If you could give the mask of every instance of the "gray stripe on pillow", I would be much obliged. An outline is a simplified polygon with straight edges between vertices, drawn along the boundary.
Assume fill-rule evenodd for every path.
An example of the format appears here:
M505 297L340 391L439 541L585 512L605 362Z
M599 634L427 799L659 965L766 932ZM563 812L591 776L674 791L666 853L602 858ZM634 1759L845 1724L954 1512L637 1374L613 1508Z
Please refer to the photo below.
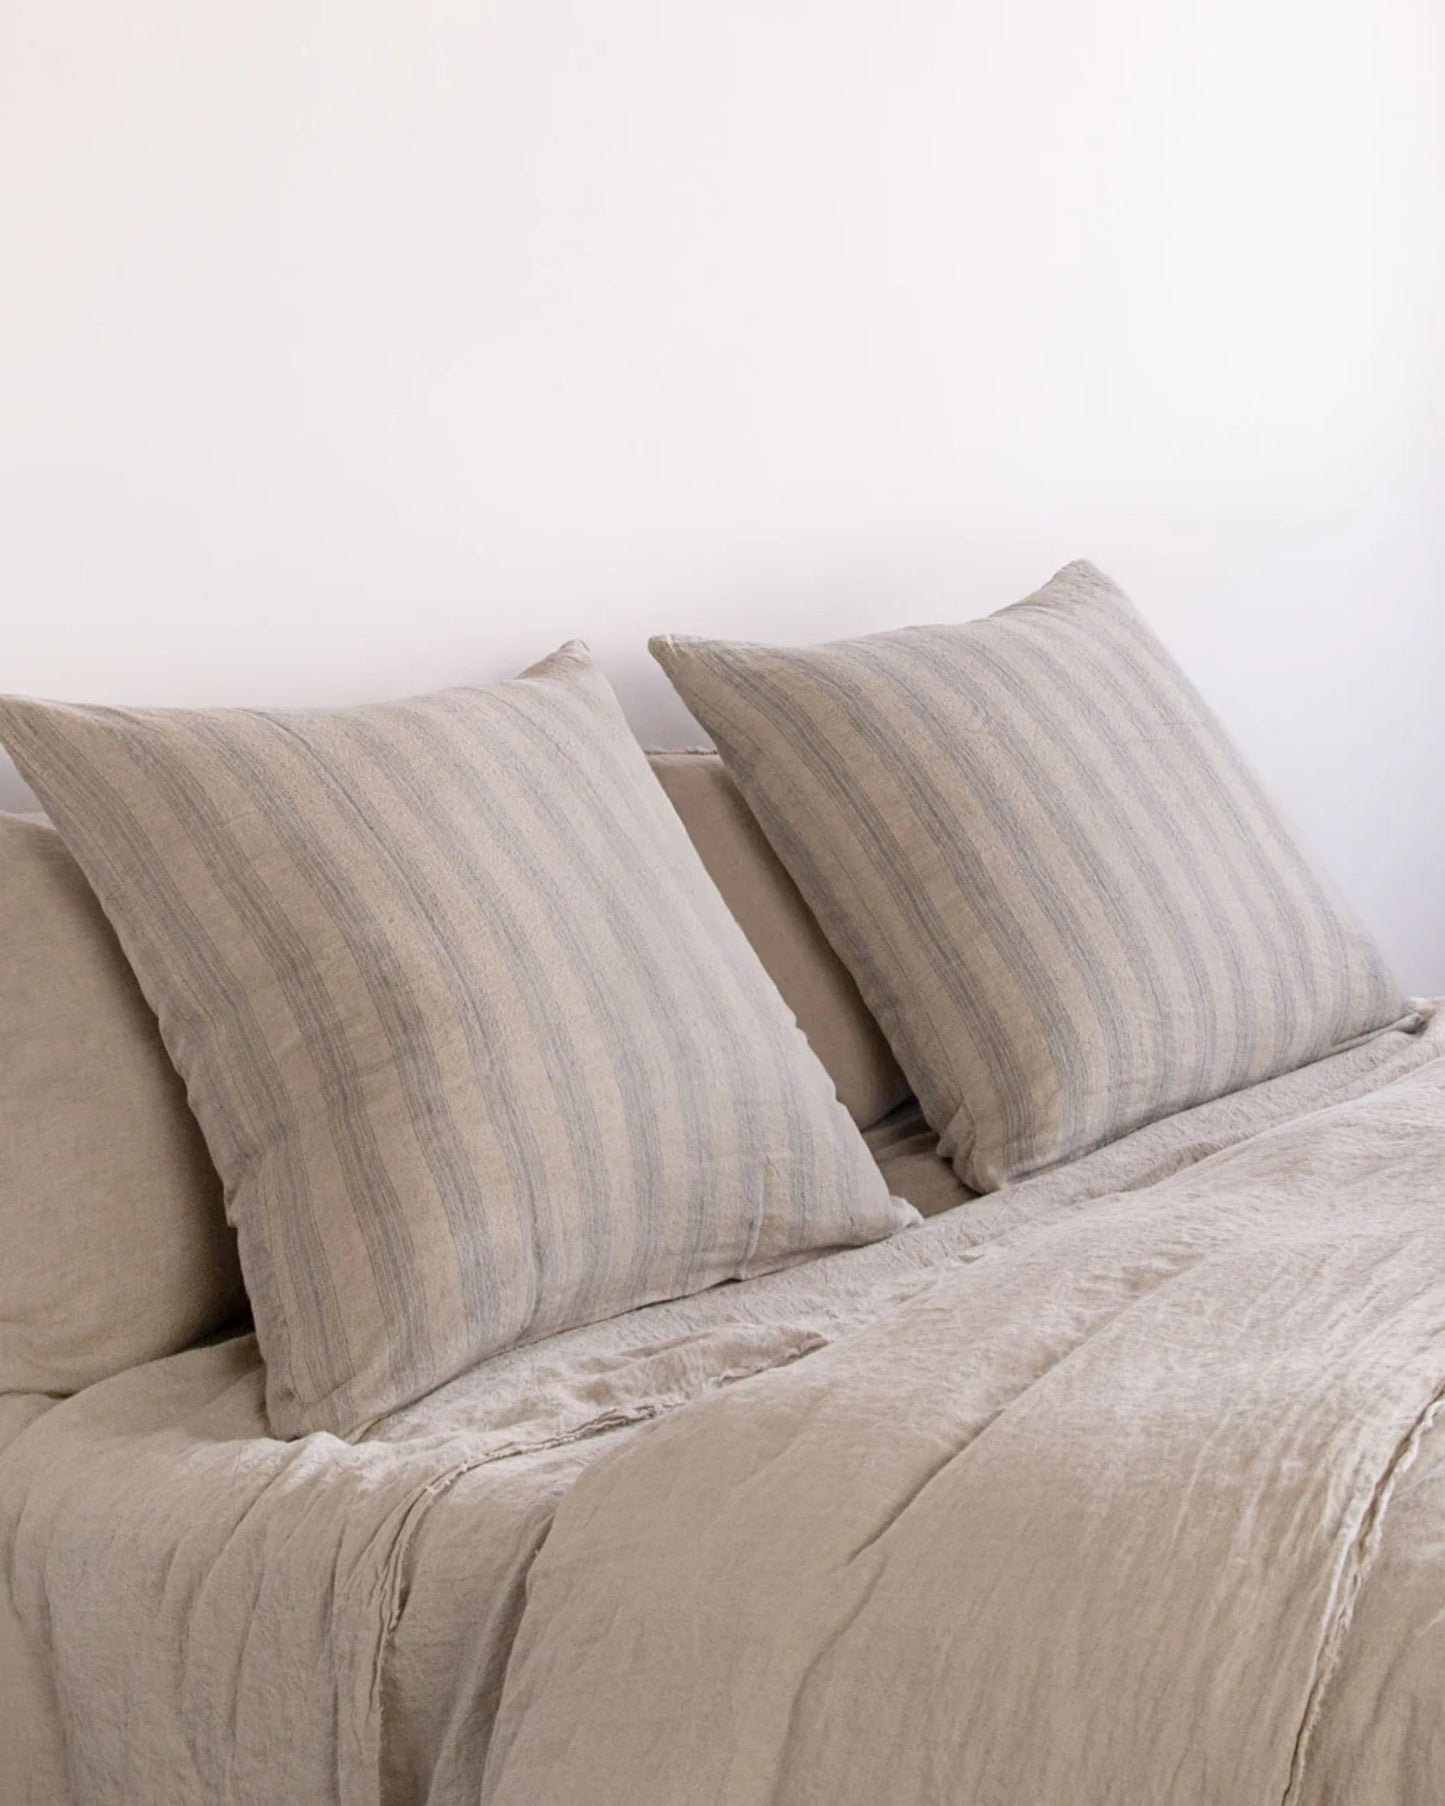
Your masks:
M0 731L82 863L140 975L224 1179L267 1367L267 1408L280 1435L320 1429L351 1436L492 1353L582 1322L780 1266L806 1252L869 1241L917 1219L888 1193L853 1123L712 883L596 668L573 646L514 682L353 711L124 711L0 701Z
M1070 565L1033 597L982 621L914 628L804 650L664 637L653 648L690 708L714 737L744 795L856 981L966 1183L983 1190L1073 1156L1166 1114L1311 1061L1410 1016L1375 949L1301 853L1203 701L1124 597L1092 566Z

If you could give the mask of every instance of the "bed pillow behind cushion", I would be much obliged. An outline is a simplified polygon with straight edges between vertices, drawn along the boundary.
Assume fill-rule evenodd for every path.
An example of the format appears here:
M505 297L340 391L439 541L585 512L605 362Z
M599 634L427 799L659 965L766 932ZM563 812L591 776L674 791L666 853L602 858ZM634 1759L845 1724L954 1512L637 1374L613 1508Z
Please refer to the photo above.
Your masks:
M186 1347L244 1310L244 1297L234 1241L224 1222L220 1185L143 996L93 893L53 827L39 820L0 815L0 1392L74 1393L99 1380Z
M1027 600L981 621L909 629L799 650L666 636L652 647L691 710L713 736L749 804L856 980L963 1180L982 1191L1090 1150L1154 1119L1312 1061L1409 1017L1382 959L1330 888L1312 871L1207 707L1123 595L1091 565L1075 563Z
M908 1097L908 1087L878 1025L861 1000L854 980L838 959L797 888L769 844L715 751L650 751L649 762L677 812L707 870L836 1086L837 1094L860 1128L871 1129Z
M574 644L517 680L364 709L286 713L78 708L22 701L0 702L0 734L87 872L149 997L224 1180L267 1371L267 1408L278 1435L325 1429L350 1437L488 1355L551 1332L779 1266L806 1252L872 1240L917 1219L889 1193L831 1085L699 862L599 671Z

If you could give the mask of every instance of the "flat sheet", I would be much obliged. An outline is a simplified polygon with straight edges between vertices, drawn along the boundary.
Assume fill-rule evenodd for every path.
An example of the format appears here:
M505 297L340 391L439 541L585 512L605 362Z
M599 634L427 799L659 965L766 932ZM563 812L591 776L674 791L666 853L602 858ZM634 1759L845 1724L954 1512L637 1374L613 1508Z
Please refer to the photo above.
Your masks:
M487 1365L389 1421L373 1441L353 1447L320 1435L285 1445L263 1436L255 1350L244 1341L192 1352L104 1383L46 1413L0 1455L0 1535L15 1617L54 1688L70 1799L196 1801L476 1802L498 1710L506 1732L489 1784L506 1805L529 1798L537 1740L556 1736L531 1714L536 1674L586 1670L580 1649L558 1656L570 1634L549 1575L584 1546L592 1482L634 1471L659 1479L640 1522L672 1534L672 1492L688 1493L664 1452L677 1425L710 1424L724 1400L751 1414L755 1400L846 1360L886 1391L920 1366L921 1390L978 1402L970 1374L1049 1298L1047 1261L990 1314L927 1306L930 1287L978 1284L996 1248L1119 1211L1216 1152L1434 1065L1445 1044L1438 1017L1417 1035L1392 1034L1311 1068L1153 1126L1070 1167L949 1211L891 1241L565 1335ZM924 1361L892 1341L918 1312L954 1326ZM873 1496L859 1474L918 1472L913 1445L849 1473L847 1487ZM596 1721L581 1710L562 1741L585 1753ZM1107 1230L1086 1295L1108 1288ZM1318 1136L1321 1118L1290 1131L1303 1146ZM957 1410L954 1415L930 1447L952 1446ZM616 1561L598 1564L598 1581L624 1573ZM575 1608L590 1613L600 1595L582 1591ZM624 1534L617 1552L649 1560Z

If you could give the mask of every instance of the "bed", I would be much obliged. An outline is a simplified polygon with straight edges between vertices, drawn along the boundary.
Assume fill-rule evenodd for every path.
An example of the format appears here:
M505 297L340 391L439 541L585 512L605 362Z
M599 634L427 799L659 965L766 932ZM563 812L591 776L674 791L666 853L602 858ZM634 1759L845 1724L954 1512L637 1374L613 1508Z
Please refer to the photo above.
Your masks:
M908 1236L567 1334L445 1389L362 1446L268 1438L254 1340L236 1337L131 1371L32 1415L0 1454L0 1532L11 1582L4 1749L29 1755L23 1801L271 1799L281 1774L295 1799L401 1802L1077 1798L1081 1771L1101 1798L1433 1802L1445 1778L1433 1689L1438 1670L1445 1459L1427 1430L1444 1378L1440 1282L1439 1175L1445 1155L1445 1026L1429 1023L1155 1125L1068 1168L948 1209ZM1132 1336L1171 1338L1174 1388L1140 1407ZM1023 1501L1048 1518L1013 1546L1067 1553L1026 1589L1005 1563ZM1208 1712L1181 1724L1161 1713L1160 1677L1185 1666ZM970 1647L1026 1668L1033 1684L997 1689L963 1663ZM1266 1368L1258 1339L1284 1331L1290 1356ZM1092 1521L1087 1586L1074 1552L1080 1519ZM918 1156L916 1126L877 1137ZM1224 1311L1239 1310L1240 1340L1221 1345ZM1117 1545L1121 1512L1148 1545ZM1128 1488L1090 1495L1125 1463ZM1284 1495L1260 1486L1265 1468L1288 1477ZM1332 1270L1346 1227L1352 1265ZM1244 1371L1255 1396L1229 1404Z
M311 1806L976 1806L1432 1806L1445 1796L1445 1442L1445 1010L1402 996L1373 943L1302 854L1204 706L1122 595L1082 563L997 617L802 650L668 638L658 654L724 754L642 755L601 672L575 642L512 682L347 711L145 711L0 701L0 730L54 821L0 819L0 1782L6 1806L306 1802Z

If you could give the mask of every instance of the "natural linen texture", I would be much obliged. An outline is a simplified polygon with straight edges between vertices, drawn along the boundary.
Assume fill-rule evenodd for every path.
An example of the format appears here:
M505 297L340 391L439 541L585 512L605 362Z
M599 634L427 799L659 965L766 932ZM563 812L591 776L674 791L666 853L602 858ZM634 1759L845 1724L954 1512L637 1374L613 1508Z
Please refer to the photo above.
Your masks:
M1445 1143L1445 1017L1418 1034L1393 1034L1186 1113L897 1237L516 1349L418 1402L363 1445L269 1440L251 1339L195 1349L53 1406L8 1446L0 1409L0 1794L40 1806L239 1806L271 1801L313 1806L548 1806L955 1806L1439 1806L1445 1792L1439 1682L1445 1646L1445 1417L1415 1446L1406 1428L1445 1376L1445 1242L1438 1197ZM1295 1792L1284 1789L1319 1629L1349 1625Z
M242 1313L244 1297L233 1237L225 1226L219 1181L130 968L90 888L53 827L41 820L0 814L0 1393L68 1394L184 1347Z
M833 1080L840 1100L861 1128L871 1128L908 1096L908 1088L878 1027L787 872L783 868L716 753L696 751L649 752L649 762L729 908L775 982L809 1042Z
M139 975L223 1177L267 1370L267 1411L278 1435L324 1430L351 1437L486 1356L565 1327L773 1268L806 1251L873 1240L917 1219L889 1193L832 1087L706 874L586 649L572 644L517 680L375 707L313 712L122 710L12 701L0 704L0 733L86 871Z
M1305 859L1209 709L1121 592L1090 564L1070 564L1033 596L982 621L913 628L801 650L662 636L651 648L719 748L750 805L875 1013L944 1148L967 1184L984 1191L1101 1145L1147 1122L1325 1056L1409 1014L1371 941Z

